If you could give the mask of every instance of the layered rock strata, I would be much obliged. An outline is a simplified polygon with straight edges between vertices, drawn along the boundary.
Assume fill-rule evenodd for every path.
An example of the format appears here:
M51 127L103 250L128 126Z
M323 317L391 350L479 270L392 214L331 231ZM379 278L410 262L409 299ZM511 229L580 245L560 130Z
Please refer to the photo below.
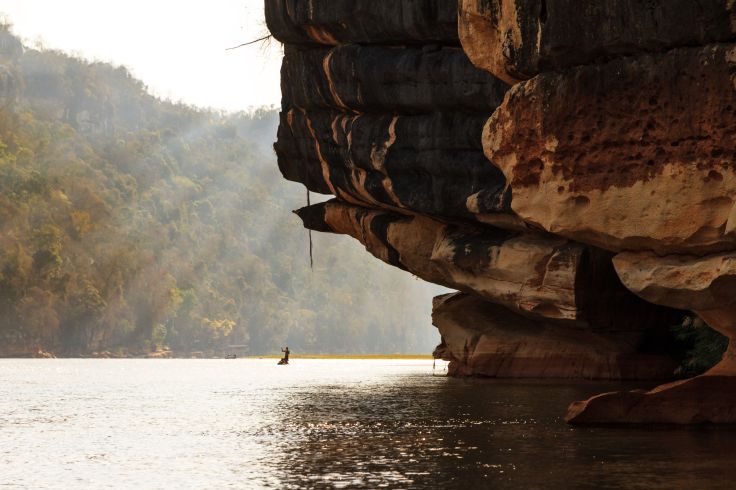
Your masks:
M621 58L599 64L573 68L561 73L546 73L512 88L502 106L490 118L484 130L484 148L489 159L502 170L512 189L512 209L523 219L550 232L611 250L654 250L661 254L677 252L701 253L736 248L735 221L736 172L732 164L736 158L736 44L670 50L666 54Z
M430 43L458 44L457 23L457 5L454 1L440 0L398 1L390 0L266 0L265 11L269 31L280 41L289 45L335 45L353 43L387 44Z
M626 286L640 296L653 303L690 309L696 313L712 327L731 339L736 338L736 252L723 253L701 257L677 255L661 257L649 252L625 252L614 257L615 267ZM736 354L732 340L720 363L702 375L695 378L661 386L647 392L621 393L608 393L571 405L567 418L572 423L609 423L613 422L642 423L662 422L671 423L727 423L736 421Z
M474 68L460 48L450 46L398 47L350 45L330 48L286 45L282 72L283 107L276 149L281 172L288 179L301 182L314 192L336 195L347 202L390 209L403 209L451 219L472 220L491 223L521 223L510 211L509 194L503 174L497 168L488 165L481 143L482 127L503 98L508 86L488 74Z
M285 44L282 112L276 151L283 176L336 200L297 211L308 228L353 236L378 258L425 279L461 290L463 295L437 300L434 319L445 340L438 353L451 360L456 375L622 378L666 377L672 361L645 350L643 338L665 350L666 331L683 309L695 311L725 335L734 335L735 316L728 294L731 280L728 254L736 249L733 163L736 156L736 44L736 18L731 0L673 3L614 0L583 4L559 0L460 0L458 4L442 0L266 0L267 21L274 36ZM571 422L735 421L732 399L709 392L719 384L728 389L733 371L730 350L721 365L700 378L646 392L603 396L571 406ZM687 415L676 414L671 407L700 390L709 393L700 402L686 399Z
M435 352L435 356L450 361L448 371L450 375L479 375L497 377L530 378L644 379L668 379L677 365L671 357L655 353L645 353L641 351L643 336L642 331L600 333L586 329L572 329L557 322L532 320L474 295L456 293L435 298L433 308L433 322L441 334L443 342Z
M297 210L306 227L314 230L348 235L360 241L371 254L389 264L407 271L427 281L463 291L488 301L531 319L559 322L562 326L610 332L619 331L640 331L650 326L675 320L677 314L642 301L628 292L617 279L608 253L560 238L467 224L447 224L425 216L400 214L350 205L335 200Z
M602 60L634 54L664 52L677 47L702 45L736 40L736 9L732 0L649 0L611 0L592 2L575 2L567 0L459 0L459 34L466 52L475 65L486 70L511 84L532 78L537 74L581 65L598 63Z
M693 311L731 340L736 332L736 310L732 307L730 255L736 247L734 232L736 177L733 166L736 155L735 107L736 52L733 2L714 1L661 5L657 2L609 1L581 7L564 2L519 0L501 3L462 0L460 11L461 39L473 62L514 85L484 128L484 149L489 161L502 170L511 190L511 209L529 226L622 254L614 259L618 274L629 289L649 302ZM567 418L573 423L708 422L736 422L734 398L717 392L732 390L736 373L731 346L721 362L703 376L641 392L605 394L571 406Z
M530 229L511 208L511 188L499 167L489 164L483 149L483 129L494 110L503 102L508 85L473 65L458 45L457 29L446 35L448 1L377 2L369 10L363 2L308 2L267 2L267 20L275 36L286 44L282 72L282 112L276 148L280 170L287 179L303 183L311 191L337 196L336 200L297 211L310 229L350 235L361 241L374 256L429 281L459 289L505 313L507 318L524 318L525 324L551 325L571 338L581 333L604 342L609 334L629 336L630 342L609 357L591 353L585 369L550 369L541 363L524 371L524 375L601 377L662 376L661 370L611 368L613 358L623 353L635 356L642 330L669 322L674 312L647 304L630 294L620 283L613 270L610 253ZM521 370L491 372L480 368L457 370L463 374L510 375ZM485 355L478 351L474 365L482 366ZM542 343L537 352L553 348L554 343Z

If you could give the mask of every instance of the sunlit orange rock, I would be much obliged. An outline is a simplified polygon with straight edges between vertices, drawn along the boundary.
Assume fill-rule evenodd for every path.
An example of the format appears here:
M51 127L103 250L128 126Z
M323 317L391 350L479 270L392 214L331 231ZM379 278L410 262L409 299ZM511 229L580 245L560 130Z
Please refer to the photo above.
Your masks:
M677 318L677 312L656 307L637 298L622 286L615 273L608 253L560 238L468 224L448 224L424 216L393 213L330 201L297 210L306 227L314 230L348 235L360 241L370 253L389 264L408 271L424 280L474 294L529 318L558 321L603 331L638 331L659 326L667 326Z
M425 279L467 293L438 304L435 314L446 341L441 350L452 361L455 374L570 376L613 378L665 377L670 365L642 355L637 346L643 331L665 351L668 329L689 309L732 339L736 317L732 303L730 253L736 250L736 63L736 11L731 0L661 1L465 0L453 1L267 0L266 11L270 30L285 46L281 124L275 148L283 177L337 199L297 211L309 229L354 236L376 257ZM724 422L733 414L732 381L734 355L730 349L721 363L706 375L646 392L605 395L571 406L571 422Z
M610 250L654 250L660 253L686 252L699 254L736 248L734 198L736 194L736 132L736 45L711 45L706 47L677 49L662 55L643 55L573 68L561 73L545 73L513 87L485 127L483 139L486 155L504 174L512 192L511 207L524 221L555 234Z

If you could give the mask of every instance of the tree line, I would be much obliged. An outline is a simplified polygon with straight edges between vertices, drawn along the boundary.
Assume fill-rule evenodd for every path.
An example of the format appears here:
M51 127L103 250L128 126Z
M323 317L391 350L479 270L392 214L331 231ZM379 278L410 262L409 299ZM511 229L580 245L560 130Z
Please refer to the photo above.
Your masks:
M123 67L79 59L57 51L25 48L6 25L0 28L0 355L23 355L41 350L61 355L83 355L105 351L120 356L170 349L177 353L219 354L235 345L245 354L271 354L287 343L295 352L324 353L428 352L436 338L429 321L430 287L369 257L358 245L343 237L315 236L315 270L309 268L307 235L290 211L304 204L304 189L280 179L271 147L278 119L276 110L264 109L249 113L227 114L155 98Z

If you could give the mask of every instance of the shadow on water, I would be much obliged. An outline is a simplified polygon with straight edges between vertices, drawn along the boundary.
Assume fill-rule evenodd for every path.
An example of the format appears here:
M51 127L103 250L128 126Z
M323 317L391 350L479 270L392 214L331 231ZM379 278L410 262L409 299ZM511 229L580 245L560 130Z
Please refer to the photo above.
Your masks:
M414 374L395 378L390 382L324 386L290 390L279 398L269 423L258 430L272 457L264 460L284 487L443 488L625 488L731 488L736 475L733 441L736 432L722 429L644 428L572 428L562 420L567 403L604 391L633 387L598 383L571 383L439 378Z

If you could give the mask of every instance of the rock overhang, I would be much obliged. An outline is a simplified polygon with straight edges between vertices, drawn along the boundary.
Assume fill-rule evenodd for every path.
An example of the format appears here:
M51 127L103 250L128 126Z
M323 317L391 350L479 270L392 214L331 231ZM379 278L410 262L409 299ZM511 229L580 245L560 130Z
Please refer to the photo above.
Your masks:
M612 342L619 325L639 318L629 333L667 329L683 308L697 311L719 330L730 333L733 316L728 308L705 309L683 284L674 284L667 294L651 295L651 288L639 288L630 278L650 271L655 285L662 261L675 259L713 277L721 292L728 287L708 257L733 251L734 205L734 90L733 4L729 1L679 2L674 5L628 0L612 0L583 7L559 0L459 1L457 12L442 1L384 1L368 3L360 0L323 1L267 0L267 19L273 34L286 44L282 74L283 110L276 149L282 174L314 191L337 196L337 201L298 211L309 229L353 235L376 257L428 280L463 290L471 302L482 301L541 325L547 322L570 329L587 329ZM646 254L633 271L623 269L629 254ZM505 263L507 276L490 266ZM527 260L504 261L513 252ZM544 368L524 372L545 376ZM465 366L483 366L481 358ZM581 307L598 303L610 308Z

